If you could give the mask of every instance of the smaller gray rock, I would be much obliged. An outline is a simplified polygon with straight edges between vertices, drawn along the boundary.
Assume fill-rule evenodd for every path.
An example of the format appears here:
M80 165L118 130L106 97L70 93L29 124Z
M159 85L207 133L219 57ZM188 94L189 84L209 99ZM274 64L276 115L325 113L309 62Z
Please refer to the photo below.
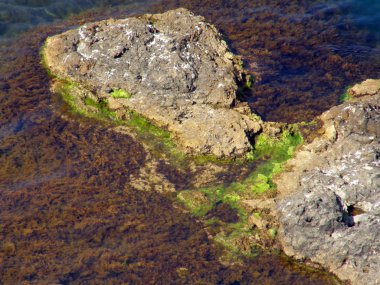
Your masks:
M290 171L281 175L277 180L278 189L280 193L280 198L277 204L279 216L280 230L280 238L286 253L301 258L308 258L325 266L335 273L342 279L348 279L358 285L364 284L373 285L380 284L380 134L379 130L380 122L380 91L373 95L360 98L335 107L320 116L324 124L324 134L302 149L288 164Z

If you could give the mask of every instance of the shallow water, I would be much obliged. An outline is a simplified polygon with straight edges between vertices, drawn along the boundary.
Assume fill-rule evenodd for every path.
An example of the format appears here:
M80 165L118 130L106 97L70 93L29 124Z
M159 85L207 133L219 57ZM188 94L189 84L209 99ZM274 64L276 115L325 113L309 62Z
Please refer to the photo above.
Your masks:
M258 78L253 90L245 95L252 108L271 120L293 121L309 119L335 104L346 86L367 77L379 77L378 32L369 11L353 1L318 2L302 1L168 1L161 5L133 5L121 8L92 11L68 20L33 30L22 36L3 44L0 50L0 187L0 283L40 282L66 284L76 283L186 284L332 284L332 279L320 272L313 272L278 254L259 253L258 257L228 266L220 262L220 249L210 240L202 224L173 205L172 197L154 192L138 191L131 186L131 178L152 159L142 145L131 137L109 131L107 125L71 116L57 97L50 93L48 76L39 65L38 51L46 37L86 21L149 11L162 11L182 4L203 15L217 26L227 37L231 46L244 58L247 68ZM57 5L57 19L98 4L119 4L127 1L66 1L65 9L59 9L61 1L21 1L0 1L0 5L17 4L31 17L18 19L12 13L6 31L18 32L17 24L27 22L28 27L46 21L53 21L42 10ZM159 171L179 189L188 189L199 172L184 171L161 161ZM226 182L240 176L239 167L230 166L221 177Z

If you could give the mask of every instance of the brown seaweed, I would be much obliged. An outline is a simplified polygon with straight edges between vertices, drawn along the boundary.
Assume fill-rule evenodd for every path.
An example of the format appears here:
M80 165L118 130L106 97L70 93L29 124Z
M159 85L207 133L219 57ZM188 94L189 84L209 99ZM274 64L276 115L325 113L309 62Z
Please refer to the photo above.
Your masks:
M119 9L92 11L46 27L39 28L22 36L7 46L1 46L0 54L0 283L7 284L25 283L68 284L313 284L337 284L334 277L320 271L309 269L280 254L259 252L257 258L246 258L243 263L225 264L220 263L220 249L210 241L203 225L183 211L173 206L172 199L161 194L135 190L129 185L130 177L145 165L147 154L142 145L129 136L112 132L105 124L71 116L56 96L49 91L49 78L39 63L39 50L46 37L82 23L112 16L121 17L130 11ZM367 61L337 54L325 48L318 49L318 44L333 40L339 42L339 36L322 14L306 23L298 23L270 11L248 14L262 3L289 13L299 13L302 6L296 1L231 1L166 1L165 7L155 7L151 12L182 5L204 15L228 36L231 46L243 56L247 66L259 79L248 96L253 108L271 119L290 121L309 119L336 103L338 93L349 83L375 73ZM183 171L163 164L158 169L181 189L188 187L195 173L182 177ZM277 77L276 70L288 64L301 71L310 66L301 77L291 73ZM231 220L235 214L221 206L212 215ZM235 177L239 175L237 168L232 167ZM300 35L310 33L310 39Z

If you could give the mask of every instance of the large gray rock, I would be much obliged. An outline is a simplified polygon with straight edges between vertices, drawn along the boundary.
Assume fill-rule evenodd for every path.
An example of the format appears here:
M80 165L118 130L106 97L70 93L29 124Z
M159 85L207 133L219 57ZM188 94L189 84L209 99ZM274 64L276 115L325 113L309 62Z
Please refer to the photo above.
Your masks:
M333 108L320 117L324 124L322 136L306 146L287 164L289 171L281 175L277 180L281 198L278 202L280 229L280 238L286 253L301 258L308 258L325 266L335 273L342 279L349 279L355 284L380 284L380 99L379 84L376 92L370 92L371 96L357 98ZM368 93L365 84L353 88L356 97L360 97L360 92ZM369 82L372 91L374 81Z
M177 9L163 14L147 15L119 20L112 19L85 25L77 29L49 38L46 43L44 51L46 63L53 72L59 76L79 82L99 98L108 99L111 108L119 111L128 109L136 111L161 127L165 127L174 133L180 144L187 152L209 153L219 156L236 156L244 154L251 149L250 137L261 129L260 121L252 118L234 108L238 103L236 96L238 81L243 79L239 58L232 54L215 27L205 22L204 17L196 16L184 9ZM131 94L131 98L112 98L111 91L119 89L127 90Z

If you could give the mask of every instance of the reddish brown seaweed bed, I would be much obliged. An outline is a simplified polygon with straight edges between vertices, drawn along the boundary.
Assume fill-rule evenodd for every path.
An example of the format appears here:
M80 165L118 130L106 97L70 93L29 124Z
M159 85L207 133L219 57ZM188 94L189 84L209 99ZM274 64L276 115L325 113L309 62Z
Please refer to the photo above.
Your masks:
M28 283L91 284L293 284L331 284L331 277L320 272L309 271L282 256L262 253L256 258L245 260L244 264L224 265L219 262L219 250L208 238L202 224L173 206L171 198L157 193L137 191L128 184L130 176L146 163L146 150L130 137L110 132L106 125L67 115L64 107L49 91L48 77L39 64L38 50L46 37L83 22L111 16L111 10L87 13L69 20L30 32L0 50L0 284ZM297 45L302 33L318 32L323 28L317 18L306 25L291 23L270 11L246 15L258 3L233 1L174 1L166 1L165 8L182 5L204 15L226 33L235 49L244 56L251 71L260 75L262 80L253 91L253 107L266 114L268 118L290 121L309 118L334 104L338 93L329 94L331 88L328 78L318 74L325 71L333 77L330 81L340 91L349 81L366 76L363 72L356 73L363 66L350 57L346 58L323 50L314 56L307 80L297 80L293 83L285 77L277 82L273 82L277 65L304 64L302 58L309 58L315 50L308 50L323 39L340 41L334 30L327 29L323 37L311 36L307 46ZM180 188L191 184L191 174L181 182L174 167L163 167L162 172ZM270 1L276 7L296 14L298 1ZM293 92L291 86L310 84L303 93ZM286 35L283 40L276 39L279 33ZM119 9L114 16L126 14ZM280 91L287 95L276 96ZM279 25L284 28L276 32Z

